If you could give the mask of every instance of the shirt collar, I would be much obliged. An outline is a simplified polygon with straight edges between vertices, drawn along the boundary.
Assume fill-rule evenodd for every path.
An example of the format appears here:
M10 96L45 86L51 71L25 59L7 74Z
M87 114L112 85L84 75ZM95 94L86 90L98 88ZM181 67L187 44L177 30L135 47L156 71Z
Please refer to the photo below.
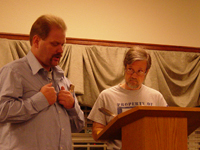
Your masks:
M33 74L36 75L34 74L38 73L39 70L43 68L42 66L30 50L29 53L27 55L27 59L30 66Z
M27 55L27 59L33 74L33 75L37 74L39 70L44 69L37 59L30 50ZM59 79L63 77L64 75L64 73L62 69L58 66L52 68L51 67L52 71L56 73L56 78Z

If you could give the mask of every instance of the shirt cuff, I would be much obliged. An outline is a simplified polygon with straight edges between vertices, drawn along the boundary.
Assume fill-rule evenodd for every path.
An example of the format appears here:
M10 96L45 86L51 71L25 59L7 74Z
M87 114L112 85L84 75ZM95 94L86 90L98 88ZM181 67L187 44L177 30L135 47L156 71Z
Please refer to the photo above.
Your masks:
M45 96L40 92L38 92L38 93L32 96L31 98L33 105L37 111L40 111L49 106L49 104Z
M80 109L76 103L76 102L75 100L74 107L70 109L66 109L69 115L72 116L77 116L78 113Z

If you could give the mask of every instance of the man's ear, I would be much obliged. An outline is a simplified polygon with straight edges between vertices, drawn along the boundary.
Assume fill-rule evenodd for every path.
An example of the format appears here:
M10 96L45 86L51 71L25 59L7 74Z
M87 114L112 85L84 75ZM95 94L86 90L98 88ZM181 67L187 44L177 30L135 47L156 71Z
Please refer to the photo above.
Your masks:
M32 44L35 48L38 48L39 46L40 37L38 35L34 35L33 37Z

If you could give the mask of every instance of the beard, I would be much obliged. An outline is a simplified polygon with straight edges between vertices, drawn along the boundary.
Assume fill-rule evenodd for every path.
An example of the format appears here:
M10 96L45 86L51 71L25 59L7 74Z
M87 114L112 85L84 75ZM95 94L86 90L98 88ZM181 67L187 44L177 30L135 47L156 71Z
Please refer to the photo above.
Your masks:
M126 80L126 85L131 89L137 89L139 86L138 80L134 78L129 79L127 82Z
M60 60L61 56L62 58L62 53L56 53L58 54L54 54L51 59L52 60L54 58L56 58Z
M60 53L56 54L55 54L51 57L50 62L51 66L55 66L59 64L60 63L60 59L62 56L62 54ZM58 61L55 61L56 60ZM56 63L55 64L55 62L56 62Z

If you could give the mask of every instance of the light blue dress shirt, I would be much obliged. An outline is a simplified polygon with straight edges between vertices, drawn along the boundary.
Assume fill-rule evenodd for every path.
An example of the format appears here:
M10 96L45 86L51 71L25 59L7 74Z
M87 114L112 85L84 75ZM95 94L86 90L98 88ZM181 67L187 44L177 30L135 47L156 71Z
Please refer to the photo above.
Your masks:
M61 105L57 102L50 106L44 95L39 91L43 86L49 83L47 75L48 73L40 64L31 51L26 56L18 60L12 62L1 68L0 73L0 150L56 150L60 149L65 150L71 150L72 148L71 132L79 132L84 126L84 115L79 105L74 92L75 103L74 108L70 109L66 109ZM71 83L64 75L62 69L58 66L52 68L53 85L57 93L63 85L67 91Z

